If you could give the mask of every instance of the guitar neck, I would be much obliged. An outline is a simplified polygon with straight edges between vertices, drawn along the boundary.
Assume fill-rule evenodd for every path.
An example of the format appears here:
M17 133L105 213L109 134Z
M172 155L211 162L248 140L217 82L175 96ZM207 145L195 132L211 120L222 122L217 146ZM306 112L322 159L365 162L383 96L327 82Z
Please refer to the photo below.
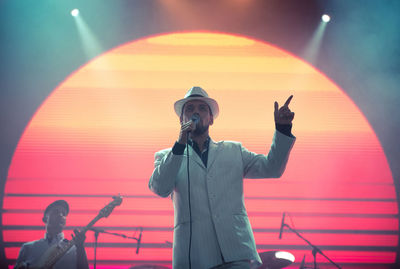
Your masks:
M102 218L102 217L98 215L98 216L95 217L89 224L82 228L80 232L84 234L91 228L92 228L92 227L96 222Z

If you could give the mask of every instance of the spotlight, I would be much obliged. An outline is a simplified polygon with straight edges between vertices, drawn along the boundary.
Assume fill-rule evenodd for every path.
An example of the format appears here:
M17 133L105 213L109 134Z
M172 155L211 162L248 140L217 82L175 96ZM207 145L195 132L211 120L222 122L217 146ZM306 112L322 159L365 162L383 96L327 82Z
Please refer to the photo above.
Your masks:
M323 22L329 22L330 20L330 16L326 14L324 14L324 16L323 14L321 18Z
M71 11L71 15L75 17L79 15L79 9L74 9Z

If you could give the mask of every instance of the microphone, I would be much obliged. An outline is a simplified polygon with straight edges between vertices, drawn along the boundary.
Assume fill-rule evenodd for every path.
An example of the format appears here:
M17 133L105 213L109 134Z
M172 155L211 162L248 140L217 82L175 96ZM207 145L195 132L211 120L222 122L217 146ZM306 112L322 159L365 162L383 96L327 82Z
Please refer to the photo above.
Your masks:
M139 239L138 237L137 243L136 254L140 253L139 252L139 250L141 242L143 228L141 226L140 230Z
M285 212L283 212L281 224L279 236L279 239L283 238L282 237L282 235L285 223L284 224L285 216Z
M197 127L198 122L199 124L200 118L199 114L195 113L191 116L192 123L193 121Z
M194 113L191 117L191 121L195 124L195 130L197 127L198 122L199 124L200 118L200 117L198 113ZM191 131L188 131L188 133L191 133Z

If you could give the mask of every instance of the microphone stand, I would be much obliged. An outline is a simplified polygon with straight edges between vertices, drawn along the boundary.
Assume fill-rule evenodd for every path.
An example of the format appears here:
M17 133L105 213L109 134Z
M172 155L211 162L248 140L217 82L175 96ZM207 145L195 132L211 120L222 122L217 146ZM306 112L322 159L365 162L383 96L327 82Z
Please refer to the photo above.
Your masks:
M124 234L118 233L114 233L106 231L102 229L96 228L92 228L88 229L94 232L95 239L94 250L94 265L93 269L96 269L97 257L96 259L97 253L98 239L99 233L109 234L127 239L133 239L137 241L139 244L139 238L128 236ZM144 228L140 228L141 233L143 229Z
M99 230L92 228L94 231L95 242L94 251L94 269L96 269L96 264L97 260L96 258L97 254L98 238L99 234Z
M306 242L306 243L312 247L312 254L314 258L314 269L317 269L316 256L319 253L323 256L331 263L336 267L340 269L342 268L334 262L328 257L316 246L306 239L301 235L294 229L289 226L288 224L284 223L283 226L288 228L293 232L300 238Z

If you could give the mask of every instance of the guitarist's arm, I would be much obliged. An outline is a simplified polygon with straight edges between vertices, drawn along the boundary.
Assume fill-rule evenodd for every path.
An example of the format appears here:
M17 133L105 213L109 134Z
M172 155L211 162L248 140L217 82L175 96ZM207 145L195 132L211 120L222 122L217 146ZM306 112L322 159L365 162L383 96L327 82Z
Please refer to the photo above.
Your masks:
M27 248L25 244L23 244L19 252L19 254L16 263L14 267L14 269L22 269L27 268L26 260L27 254Z
M81 233L76 230L74 230L75 235L74 238L76 248L76 252L77 258L76 256L77 265L77 269L89 269L88 261L87 258L84 246L84 242L86 238L85 234L83 233Z

